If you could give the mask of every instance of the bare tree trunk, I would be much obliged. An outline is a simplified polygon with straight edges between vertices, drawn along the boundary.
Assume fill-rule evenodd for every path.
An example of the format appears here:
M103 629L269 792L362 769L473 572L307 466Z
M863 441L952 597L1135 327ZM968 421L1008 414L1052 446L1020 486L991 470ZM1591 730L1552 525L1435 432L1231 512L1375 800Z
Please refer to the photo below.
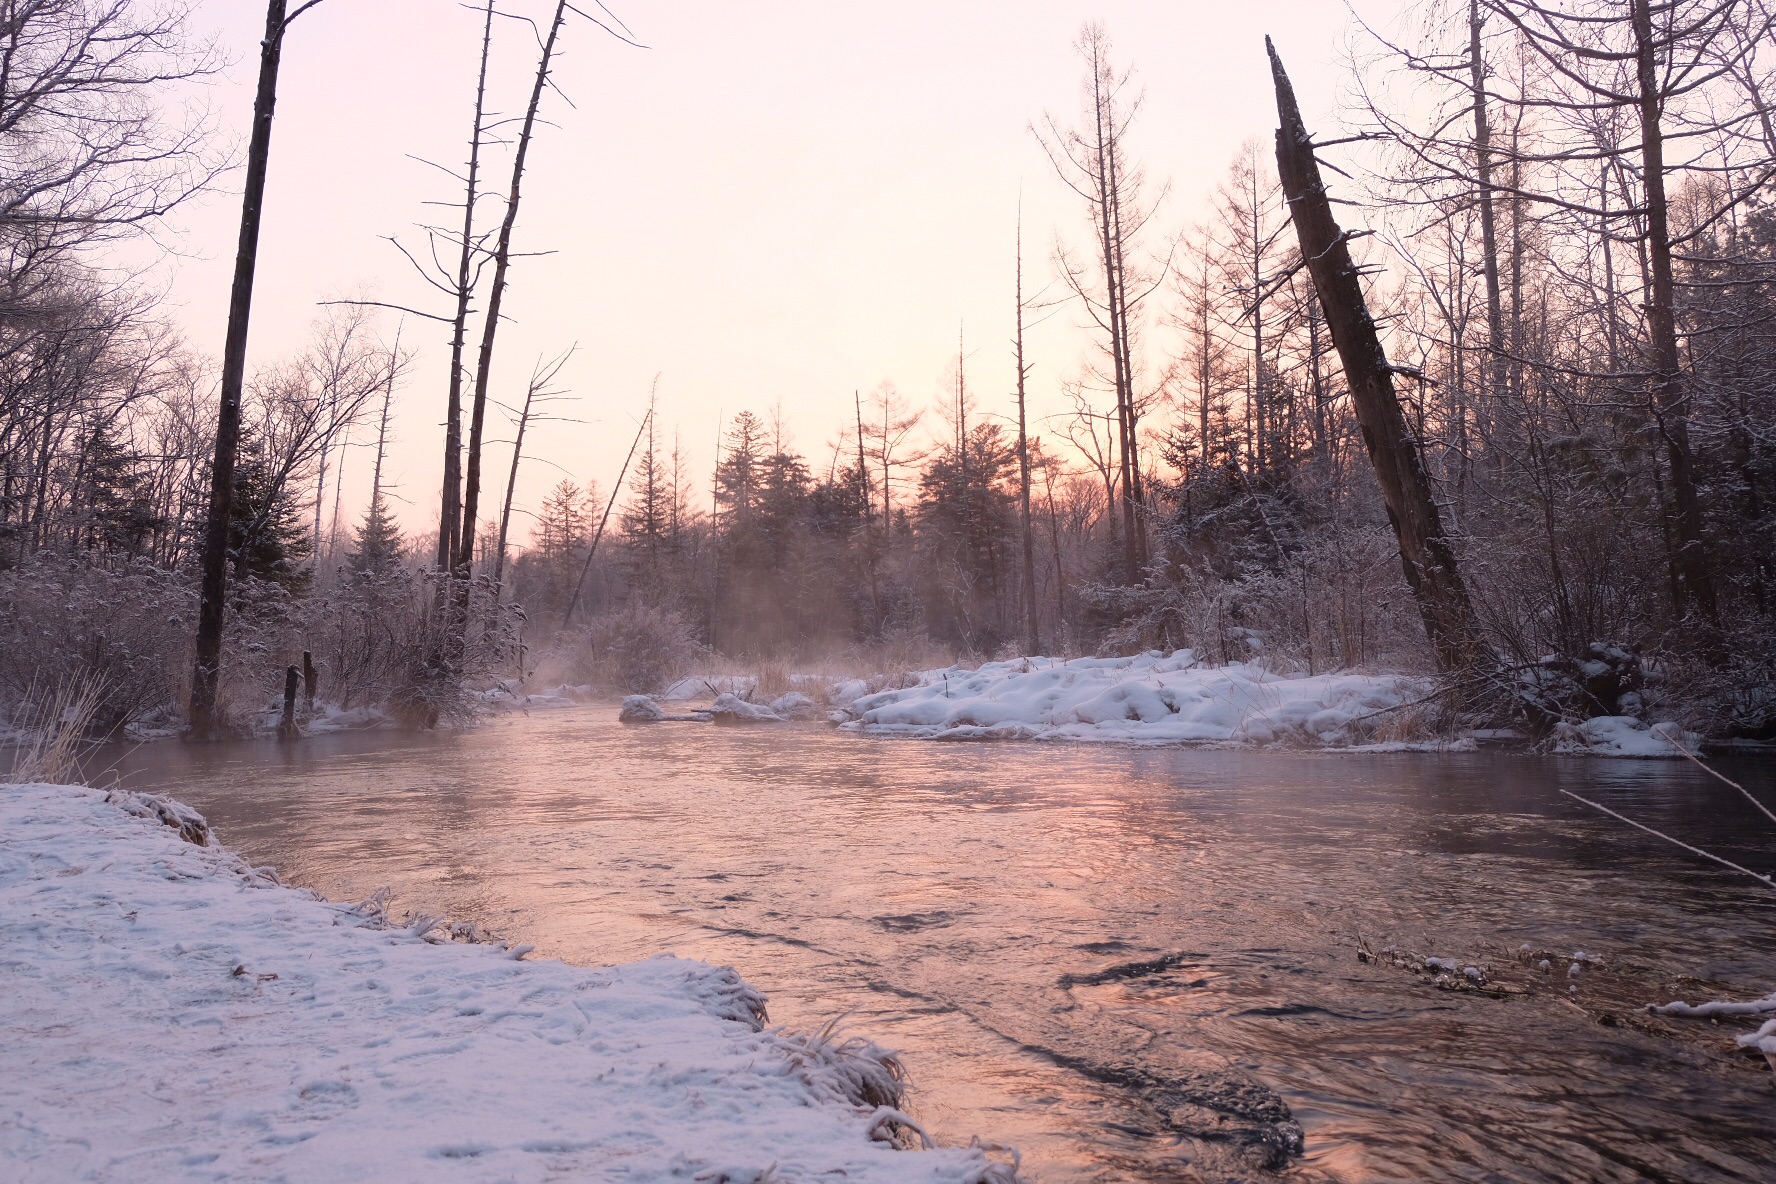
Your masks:
M483 36L465 188L465 202L456 286L447 401L446 437L436 566L441 573L449 568L460 541L461 519L461 403L464 347L473 283L473 231L485 107L485 98L494 3L488 0L485 8Z
M516 430L512 457L501 515L494 574L496 602L503 588L503 570L505 565L509 524L524 439L538 387L534 380L529 386Z
M1487 299L1488 344L1490 355L1490 397L1495 400L1503 396L1507 386L1508 366L1504 336L1504 321L1492 176L1491 133L1485 87L1485 70L1481 44L1480 0L1470 0L1470 69L1474 125L1474 143L1482 235L1483 267Z
M1671 476L1677 543L1675 579L1679 592L1678 612L1696 608L1710 630L1719 628L1717 601L1708 564L1689 431L1689 397L1681 372L1676 330L1672 254L1664 176L1661 92L1649 0L1631 0L1631 16L1636 44L1643 173L1647 212L1647 238L1651 278L1647 313L1654 400Z
M1369 313L1345 235L1335 221L1313 149L1284 66L1267 38L1281 124L1276 137L1278 167L1301 249L1342 362L1359 424L1398 540L1405 575L1417 601L1439 668L1447 672L1471 667L1483 658L1474 612L1443 526L1421 458L1394 391L1390 366Z
M1106 112L1109 135L1106 158L1108 186L1106 196L1110 204L1110 222L1114 252L1113 270L1114 284L1110 292L1114 305L1113 328L1121 361L1119 400L1121 427L1126 548L1132 572L1128 582L1136 583L1146 560L1144 506L1139 463L1138 412L1135 404L1131 309L1127 285L1127 258L1128 235L1123 224L1122 180L1119 173L1120 132L1112 120L1114 112Z
M285 0L269 0L246 170L242 213L225 342L217 427L211 475L211 487L201 560L200 602L190 705L191 737L198 739L214 738L216 723L215 712L220 675L235 464L239 438L247 343L258 241L275 103L282 37L287 25Z
M864 541L866 562L870 581L871 601L874 629L881 629L884 624L880 598L878 569L880 552L872 531L873 503L868 486L868 470L866 462L860 392L854 388L854 409L856 420L860 497L864 510ZM885 541L887 524L885 520L883 537Z
M1063 646L1066 638L1065 583L1058 519L1052 495L1052 466L1044 468L1045 494L1051 531L1051 545L1053 552L1056 586L1057 629L1060 633Z
M1016 364L1018 431L1018 453L1020 476L1020 515L1027 654L1031 656L1041 655L1041 647L1034 561L1030 479L1031 475L1027 431L1026 404L1026 380L1028 372L1024 351L1024 319L1025 305L1022 290L1021 241L1021 209L1017 233L1015 360Z
M301 673L295 665L287 665L283 691L283 705L277 732L279 739L287 741L299 738L300 733L296 720L296 702Z
M542 49L534 84L515 150L512 178L506 208L493 255L494 270L478 357L472 407L460 535L452 566L454 576L459 582L459 599L466 596L473 561L480 486L482 438L494 347L509 269L512 236L519 208L523 173L541 99L546 88L557 41L569 8L568 0L559 0ZM466 628L466 615L459 613L458 624Z
M1099 55L1102 47L1094 44L1092 61L1095 134L1095 181L1098 192L1100 246L1106 281L1106 310L1111 346L1113 383L1115 387L1119 484L1122 492L1124 580L1128 585L1137 582L1139 570L1132 489L1131 450L1128 398L1129 388L1122 321L1124 306L1120 298L1119 249L1114 222L1113 205L1116 199L1110 162L1115 150L1112 114L1106 109L1110 98L1103 93L1102 81L1106 67ZM1107 511L1114 514L1114 498Z
M384 394L384 401L379 422L377 449L373 473L371 505L375 506L381 498L382 476L386 450L388 424L396 375L399 368L399 348L401 329L399 323L390 355L389 371Z

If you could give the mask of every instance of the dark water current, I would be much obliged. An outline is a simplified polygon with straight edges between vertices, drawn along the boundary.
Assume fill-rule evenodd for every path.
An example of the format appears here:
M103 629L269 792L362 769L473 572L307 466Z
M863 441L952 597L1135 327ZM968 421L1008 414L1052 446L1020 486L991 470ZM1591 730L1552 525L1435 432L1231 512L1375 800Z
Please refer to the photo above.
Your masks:
M1542 759L1493 754L1344 756L875 740L810 728L623 727L612 708L590 706L426 738L373 733L279 745L147 746L119 759L126 783L170 792L204 810L228 844L337 900L392 887L399 908L471 920L576 964L631 960L665 950L733 966L770 995L772 1021L806 1028L848 1011L848 1027L902 1050L915 1082L914 1111L943 1140L998 1139L1018 1146L1039 1181L1776 1181L1776 1096L1769 1071L1730 1047L1733 1027L1688 1020L1663 1033L1609 1020L1610 1007L1681 993L1680 974L1721 980L1744 996L1776 989L1776 897L1558 796L1564 786L1763 871L1776 866L1776 830L1698 769L1680 763ZM1443 990L1401 965L1357 959L1363 944L1483 964L1532 988L1508 999ZM1544 976L1512 958L1518 946L1602 955L1569 1001L1565 956ZM1721 766L1776 801L1776 767L1746 759Z

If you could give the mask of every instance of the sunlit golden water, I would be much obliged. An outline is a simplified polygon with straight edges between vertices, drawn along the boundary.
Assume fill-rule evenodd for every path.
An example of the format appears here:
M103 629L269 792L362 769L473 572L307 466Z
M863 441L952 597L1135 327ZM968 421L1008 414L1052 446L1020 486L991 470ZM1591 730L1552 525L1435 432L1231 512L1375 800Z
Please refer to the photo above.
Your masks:
M772 1020L803 1028L847 1012L847 1027L902 1050L916 1084L914 1111L944 1141L980 1136L1015 1144L1039 1181L1254 1179L1283 1101L1306 1136L1286 1175L1300 1180L1776 1180L1776 1097L1769 1080L1725 1054L1600 1024L1551 995L1505 1001L1435 990L1403 971L1356 960L1356 939L1473 960L1528 944L1767 989L1776 987L1776 896L1685 857L1555 794L1564 785L1764 869L1776 864L1776 836L1739 800L1689 765L1471 755L1298 755L1021 744L961 745L864 739L813 727L619 726L613 707L587 707L425 738L374 733L280 745L146 746L118 760L127 782L172 793L204 810L229 844L336 899L392 887L400 908L471 920L576 964L631 960L666 950L733 966L770 995ZM1747 760L1731 767L1774 799L1772 771Z

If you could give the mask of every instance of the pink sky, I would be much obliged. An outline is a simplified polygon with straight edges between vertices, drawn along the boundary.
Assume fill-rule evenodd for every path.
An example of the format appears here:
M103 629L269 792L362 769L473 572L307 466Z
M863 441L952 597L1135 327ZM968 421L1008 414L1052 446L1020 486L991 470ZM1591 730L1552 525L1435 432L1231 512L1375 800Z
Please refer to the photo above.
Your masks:
M576 19L556 76L574 107L551 95L528 175L515 246L553 254L516 262L495 368L496 397L518 398L537 356L579 346L561 381L576 397L530 446L517 501L531 508L562 474L609 487L658 372L663 426L680 428L700 473L708 471L718 419L780 405L798 446L821 470L858 389L888 380L921 405L940 393L965 324L970 385L987 411L1009 410L1014 218L1022 190L1027 287L1048 283L1055 236L1079 237L1082 216L1027 128L1045 112L1075 116L1081 68L1070 46L1083 21L1100 18L1146 88L1146 107L1130 141L1152 178L1173 183L1156 225L1168 236L1192 222L1242 140L1270 137L1274 114L1261 38L1274 35L1312 120L1329 129L1349 16L1336 0L971 4L702 3L612 4L648 49L630 49ZM300 350L318 301L355 292L444 312L382 235L419 245L416 220L449 215L421 203L454 199L453 182L410 156L456 165L464 155L479 29L477 15L449 0L329 0L294 23L286 40L251 340L251 359L264 363ZM397 402L398 442L390 459L410 529L434 523L446 351L444 326L409 319L404 339L422 352ZM233 190L207 198L180 217L183 258L168 263L175 313L195 346L219 354L239 205ZM216 32L234 64L209 97L225 125L244 139L264 10L257 0L200 0L198 22ZM1029 335L1034 413L1060 411L1059 381L1078 370L1088 348L1071 307ZM495 107L520 113L535 55L528 32L506 21L492 93ZM356 451L347 461L345 504L362 507L370 460ZM505 0L506 8L544 18L546 0ZM500 443L486 457L502 483L509 447ZM510 439L503 419L488 434Z

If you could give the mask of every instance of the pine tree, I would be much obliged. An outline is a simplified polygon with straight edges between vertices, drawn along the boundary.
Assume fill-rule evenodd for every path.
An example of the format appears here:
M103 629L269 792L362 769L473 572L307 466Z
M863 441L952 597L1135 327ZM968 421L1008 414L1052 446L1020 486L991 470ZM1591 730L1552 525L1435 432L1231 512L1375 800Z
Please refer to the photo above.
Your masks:
M308 563L314 542L301 518L301 508L290 495L287 487L275 487L265 456L263 441L243 430L233 477L233 493L230 504L228 555L235 580L249 576L277 583L294 592L306 591L312 576Z
M563 478L550 492L545 499L533 533L534 544L545 564L556 565L570 558L584 543L585 521L584 507L586 496L574 481Z
M386 500L378 490L374 494L363 520L354 533L354 548L347 558L347 568L355 574L370 575L386 574L399 566L402 543L402 535L388 509Z
M660 582L671 529L671 493L656 441L654 422L650 416L646 432L646 447L639 460L629 486L632 496L624 506L619 520L632 577L638 585L652 590Z

